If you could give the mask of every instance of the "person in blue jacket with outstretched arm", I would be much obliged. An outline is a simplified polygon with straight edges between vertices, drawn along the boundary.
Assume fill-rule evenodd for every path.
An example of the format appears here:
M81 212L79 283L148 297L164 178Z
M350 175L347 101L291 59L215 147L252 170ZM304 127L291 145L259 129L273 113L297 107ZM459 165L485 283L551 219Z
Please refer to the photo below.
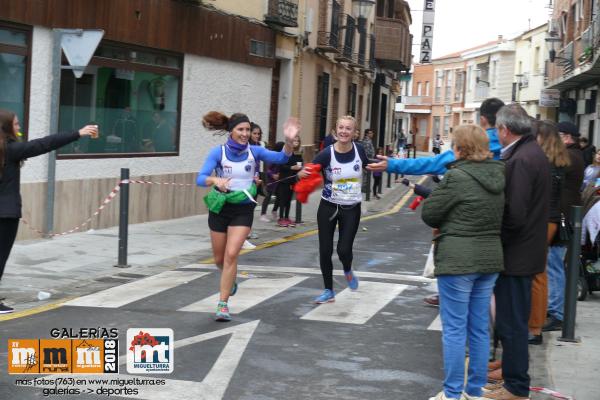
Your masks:
M377 156L380 161L376 163L372 163L367 166L367 169L374 172L383 171L390 173L409 175L423 175L427 174L436 175L443 175L447 171L446 166L455 160L454 151L451 149L433 157L397 159L382 156ZM497 112L504 106L504 102L497 98L489 98L482 102L480 109L480 126L485 129L489 139L489 147L490 151L493 155L494 160L500 160L500 152L502 147L499 141L495 125ZM439 296L436 294L424 298L425 303L435 306L439 306Z
M443 175L446 171L446 166L456 160L452 150L448 150L436 156L431 157L399 159L389 158L385 156L377 156L381 161L369 164L366 168L374 172L383 171L390 173L410 175L423 175L427 174L438 175ZM497 132L495 125L496 114L504 104L499 98L490 98L482 102L480 109L480 126L485 129L489 139L489 146L495 160L500 159L500 151L502 147L498 139Z

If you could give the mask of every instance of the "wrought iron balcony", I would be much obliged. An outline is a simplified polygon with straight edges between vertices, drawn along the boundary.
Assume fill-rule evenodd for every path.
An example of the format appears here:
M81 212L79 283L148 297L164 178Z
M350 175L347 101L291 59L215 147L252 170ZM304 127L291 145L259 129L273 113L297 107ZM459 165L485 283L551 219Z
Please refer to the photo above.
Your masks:
M268 9L268 13L265 17L265 22L283 27L298 27L298 0L269 0Z

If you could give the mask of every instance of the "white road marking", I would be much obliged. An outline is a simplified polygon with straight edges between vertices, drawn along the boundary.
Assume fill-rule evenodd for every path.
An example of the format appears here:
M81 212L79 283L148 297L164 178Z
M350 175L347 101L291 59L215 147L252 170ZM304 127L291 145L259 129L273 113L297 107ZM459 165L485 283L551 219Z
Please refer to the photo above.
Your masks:
M228 305L232 314L238 314L290 288L307 279L307 277L296 276L296 277L274 279L260 278L251 278L240 283L237 294L229 298ZM219 299L219 293L216 294L182 308L177 311L198 312L214 312Z
M405 289L408 285L365 281L361 281L357 291L351 291L349 288L344 290L336 296L335 302L320 305L316 308L303 316L300 319L353 324L364 324L372 317Z
M166 379L162 376L158 377L165 380L165 385L129 385L139 390L137 395L118 394L118 397L131 398L142 400L162 400L166 399L187 400L221 400L225 393L237 368L250 340L259 324L260 320L250 322L176 341L174 345L175 353L184 347L222 336L232 335L211 369L201 382L172 379ZM95 392L100 387L116 389L123 389L120 385L96 384L90 384L80 387L82 393L87 393L87 389L91 389ZM101 377L110 380L114 379L127 380L136 376L140 378L148 378L148 375L109 374ZM81 379L98 378L98 376L78 374L68 374L69 378ZM119 363L122 367L126 362L126 354L121 354ZM38 385L37 388L48 387L54 388L54 385ZM67 377L64 375L51 375L50 378ZM70 387L63 385L57 385L58 388Z
M209 272L173 271L167 271L159 274L114 287L69 301L64 305L73 306L90 307L117 308L161 292L202 277L211 273Z
M432 322L427 329L429 330L438 331L442 331L442 325L440 315L438 314L437 316Z
M287 273L296 274L321 275L320 269L314 268L287 267L271 266L260 266L238 265L238 273L242 271L257 272ZM409 282L426 283L431 283L435 282L435 279L427 278L417 275L412 275L388 273L361 271L355 271L360 278L366 278L392 280ZM179 268L182 269L200 269L217 270L216 266L209 264L192 264ZM343 271L339 270L334 270L333 272L334 276L344 276Z

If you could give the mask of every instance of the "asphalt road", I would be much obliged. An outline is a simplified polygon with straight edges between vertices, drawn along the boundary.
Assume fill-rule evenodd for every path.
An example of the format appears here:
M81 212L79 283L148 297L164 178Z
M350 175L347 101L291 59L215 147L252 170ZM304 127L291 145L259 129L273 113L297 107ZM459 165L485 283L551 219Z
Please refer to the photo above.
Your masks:
M415 213L404 207L400 212L362 222L354 246L354 266L362 280L358 292L347 291L339 261L334 257L337 274L333 280L338 299L335 303L316 306L311 301L323 288L318 265L318 246L315 234L272 247L248 253L240 257L239 292L229 303L235 320L229 323L218 323L213 320L219 277L212 266L195 264L124 284L75 300L60 308L31 316L3 322L0 346L0 365L8 365L7 339L51 338L51 328L72 328L77 333L82 328L117 328L119 333L120 373L99 375L46 375L47 381L30 382L45 375L0 375L0 399L38 399L43 398L88 399L242 399L247 400L296 399L425 399L440 391L443 374L440 334L436 309L424 305L421 299L433 290L420 276L430 243L431 232ZM126 362L127 332L129 328L171 328L174 333L174 349L168 354L175 370L167 374L128 374ZM63 381L55 388L58 377L74 377L73 381ZM150 380L143 383L127 381L135 377ZM57 389L70 389L57 395ZM110 380L95 382L95 377ZM110 379L123 379L111 384Z

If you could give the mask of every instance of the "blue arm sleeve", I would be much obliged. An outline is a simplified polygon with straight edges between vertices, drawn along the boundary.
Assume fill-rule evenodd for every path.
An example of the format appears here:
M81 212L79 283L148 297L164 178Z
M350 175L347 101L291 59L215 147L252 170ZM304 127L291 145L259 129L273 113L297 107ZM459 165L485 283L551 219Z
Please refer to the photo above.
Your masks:
M489 148L490 150L493 154L495 160L499 160L501 152L502 146L500 143L497 135L496 132L490 134L488 131L489 144Z
M455 160L454 152L451 149L434 157L427 157L411 159L388 159L388 165L387 172L392 173L396 173L410 175L434 174L441 175L446 172L446 165Z
M199 172L197 178L196 182L198 186L207 187L206 180L212 173L215 169L220 161L221 155L221 147L219 146L212 149L209 153L205 162Z
M254 155L258 160L273 164L283 164L288 163L289 157L284 150L278 152L272 151L260 146L251 146Z

